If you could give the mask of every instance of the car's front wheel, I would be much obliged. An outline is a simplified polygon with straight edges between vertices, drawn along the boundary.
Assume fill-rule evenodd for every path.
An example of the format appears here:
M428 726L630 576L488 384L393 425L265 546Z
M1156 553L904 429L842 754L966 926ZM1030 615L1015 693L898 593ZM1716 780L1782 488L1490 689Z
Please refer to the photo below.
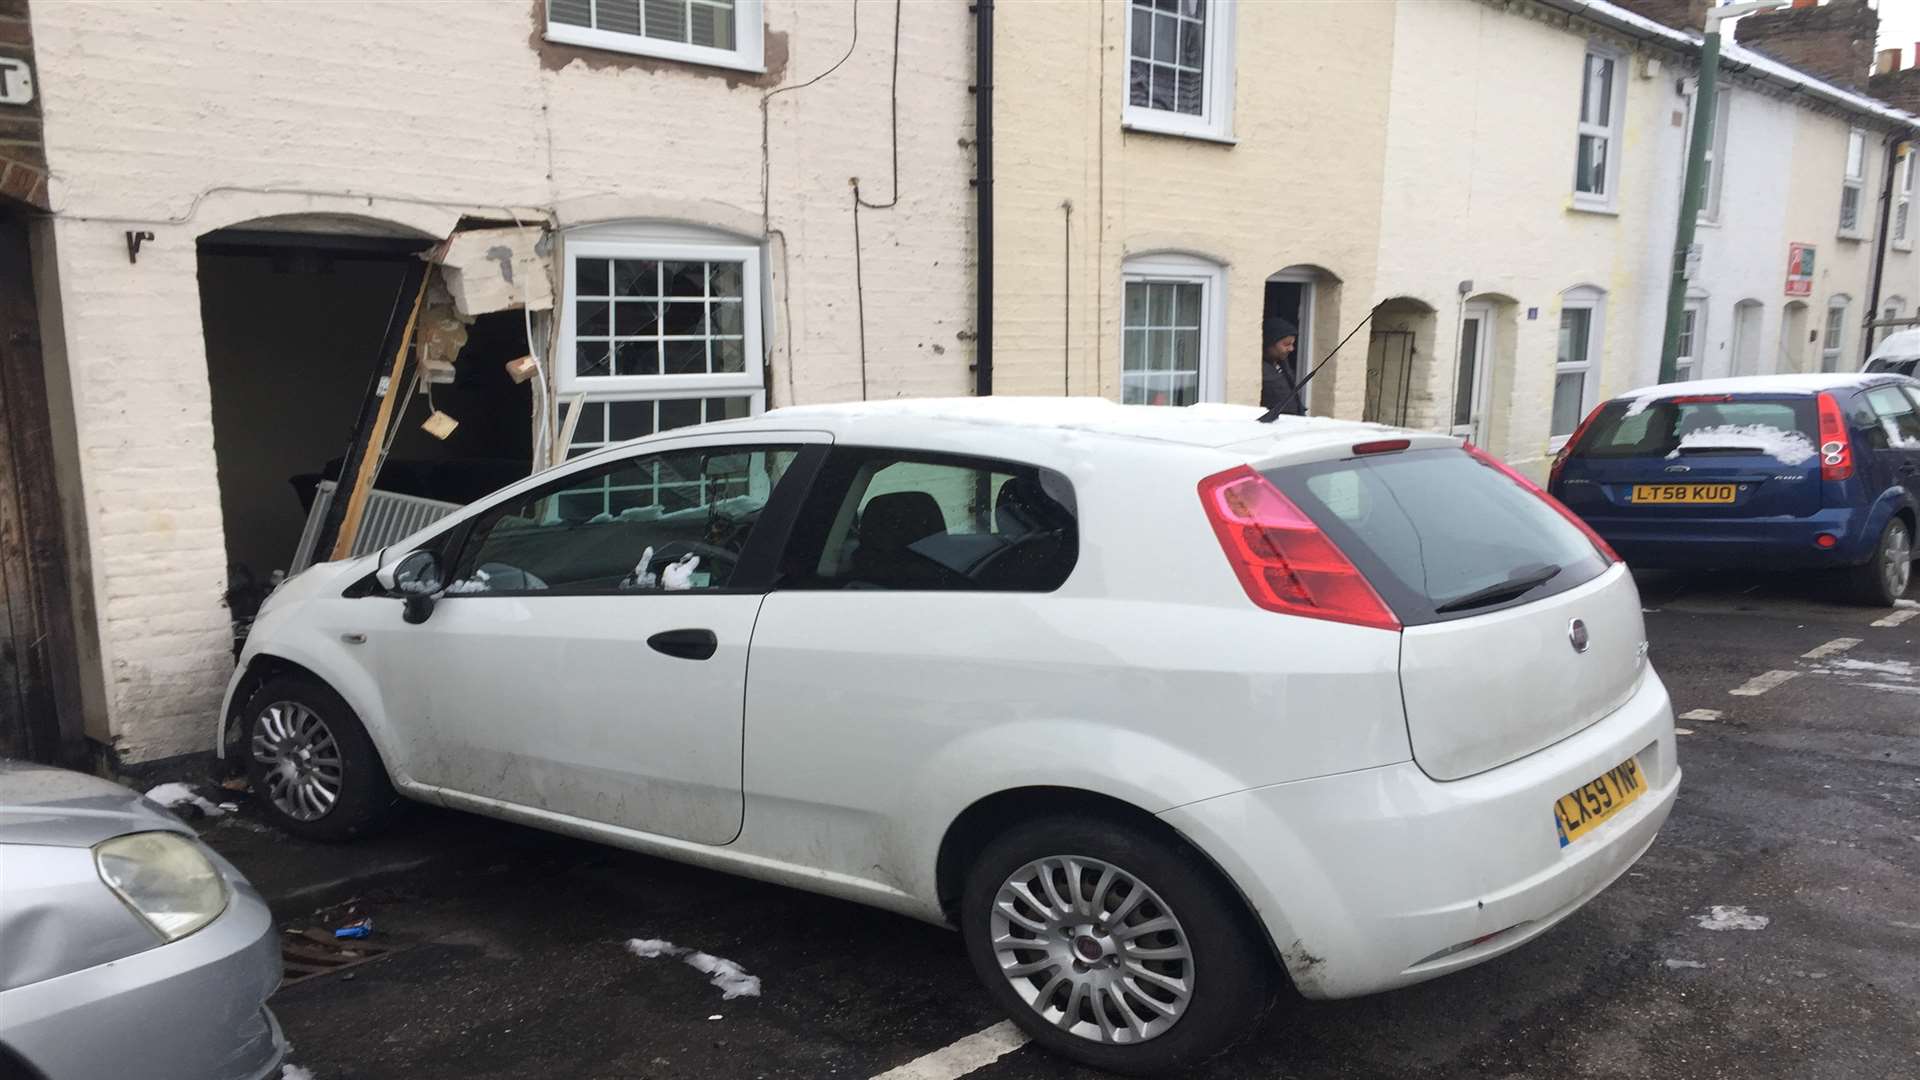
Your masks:
M961 904L962 929L971 961L995 999L1037 1043L1089 1065L1121 1073L1148 1073L1192 1064L1219 1053L1248 1032L1271 1001L1273 963L1268 945L1215 870L1173 837L1096 818L1075 816L1040 820L1014 828L989 844L970 870Z
M348 840L377 828L399 801L378 753L357 716L337 693L320 682L300 676L277 676L263 683L245 704L245 759L252 790L282 829L307 838L328 841Z
M1903 518L1895 517L1887 525L1873 555L1868 562L1854 569L1854 594L1864 603L1876 606L1889 606L1907 593L1912 580L1914 552L1913 532Z

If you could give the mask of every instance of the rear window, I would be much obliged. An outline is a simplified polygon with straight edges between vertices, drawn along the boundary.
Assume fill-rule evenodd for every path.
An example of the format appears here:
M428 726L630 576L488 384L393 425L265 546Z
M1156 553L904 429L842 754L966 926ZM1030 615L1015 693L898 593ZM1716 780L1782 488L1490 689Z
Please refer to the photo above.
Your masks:
M1414 625L1464 617L1535 601L1585 584L1608 566L1585 535L1536 495L1460 450L1445 448L1288 467L1264 475L1318 525L1366 576L1404 625Z
M1920 358L1906 358L1882 357L1871 360L1864 370L1870 373L1893 373L1913 376L1920 371Z
M1700 455L1767 455L1787 465L1806 465L1816 458L1817 416L1813 399L1805 397L1763 399L1683 398L1665 399L1623 399L1607 403L1573 451L1575 456L1597 458L1672 457Z

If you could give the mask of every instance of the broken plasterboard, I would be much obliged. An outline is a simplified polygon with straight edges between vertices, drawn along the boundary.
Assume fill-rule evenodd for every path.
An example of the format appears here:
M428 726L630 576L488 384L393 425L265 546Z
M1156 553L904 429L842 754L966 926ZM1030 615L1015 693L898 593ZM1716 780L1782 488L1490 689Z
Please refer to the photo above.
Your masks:
M472 316L524 306L535 312L553 307L550 268L551 239L542 228L531 226L463 231L450 237L440 258L444 279L459 315Z

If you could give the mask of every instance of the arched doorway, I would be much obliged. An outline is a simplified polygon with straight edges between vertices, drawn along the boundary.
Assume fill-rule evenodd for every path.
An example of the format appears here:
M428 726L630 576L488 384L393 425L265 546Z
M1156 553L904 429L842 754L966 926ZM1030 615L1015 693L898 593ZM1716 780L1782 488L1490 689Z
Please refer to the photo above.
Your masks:
M1298 377L1306 382L1301 393L1308 412L1317 415L1331 415L1338 361L1327 362L1314 374L1337 340L1321 333L1333 329L1338 309L1340 278L1324 268L1309 264L1294 264L1270 275L1265 284L1262 314L1262 326L1267 318L1284 318L1297 328L1296 357Z
M1365 421L1404 426L1423 426L1431 422L1435 395L1430 385L1436 310L1424 301L1405 296L1390 298L1375 307L1370 328L1365 391L1362 416Z
M1805 353L1808 342L1808 305L1802 300L1789 301L1783 310L1779 340L1777 370L1783 373L1796 373L1805 371Z
M1735 304L1732 331L1732 345L1729 375L1746 376L1760 374L1760 351L1763 311L1762 302L1756 299L1744 299Z

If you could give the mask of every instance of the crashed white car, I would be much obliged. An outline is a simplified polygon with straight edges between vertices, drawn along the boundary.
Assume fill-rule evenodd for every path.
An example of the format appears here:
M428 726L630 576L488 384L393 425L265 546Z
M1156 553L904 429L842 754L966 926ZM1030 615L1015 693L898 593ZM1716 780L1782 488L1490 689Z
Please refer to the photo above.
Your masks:
M1536 937L1598 894L1645 852L1673 805L1679 782L1669 696L1650 666L1635 583L1607 547L1538 489L1457 439L1326 420L1255 421L1256 410L1127 408L1099 401L987 399L793 408L654 436L587 455L495 494L377 555L313 568L286 583L261 610L232 683L221 736L287 829L343 839L373 827L402 795L842 897L957 926L989 991L1039 1042L1099 1068L1146 1072L1202 1058L1248 1031L1282 979L1308 997L1352 997L1480 963Z

